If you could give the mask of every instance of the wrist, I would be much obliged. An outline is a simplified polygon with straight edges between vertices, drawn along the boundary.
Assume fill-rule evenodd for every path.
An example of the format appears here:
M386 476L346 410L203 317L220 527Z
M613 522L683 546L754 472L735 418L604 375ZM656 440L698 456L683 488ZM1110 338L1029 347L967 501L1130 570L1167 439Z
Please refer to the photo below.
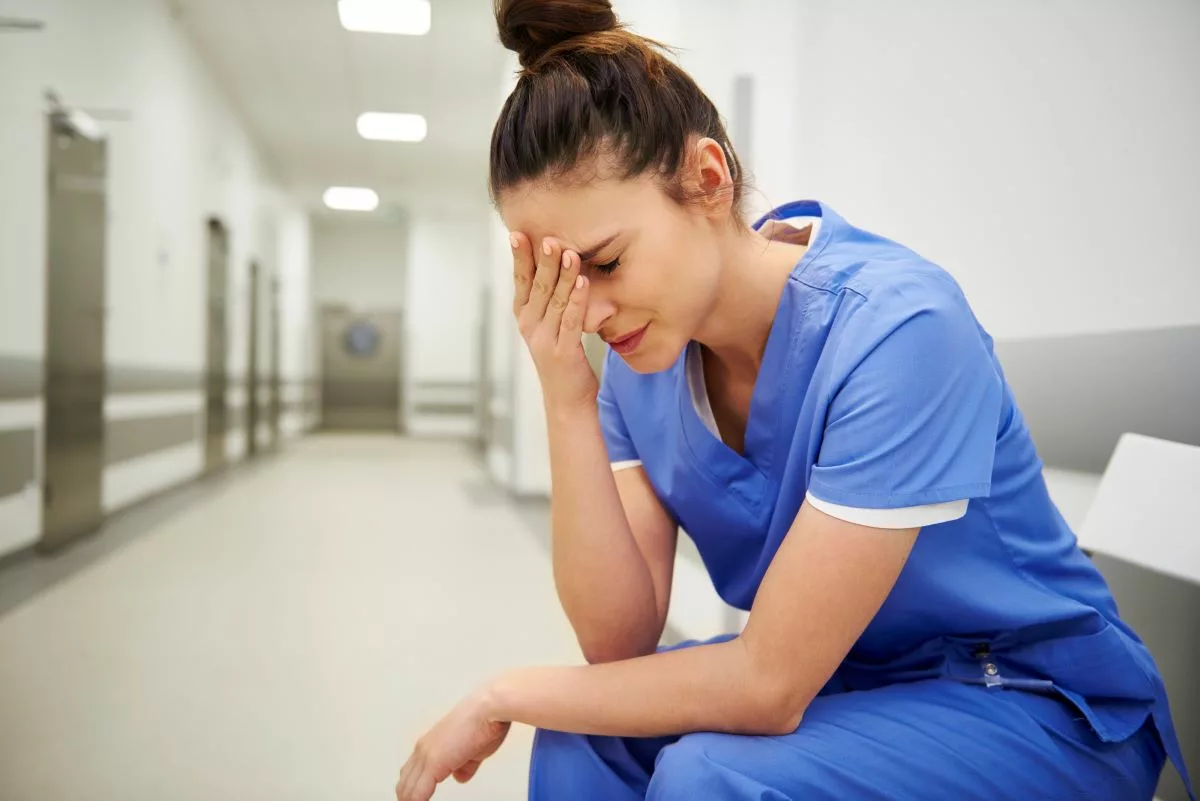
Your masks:
M545 409L548 423L553 424L561 423L572 424L584 420L593 420L598 418L598 403L595 397L584 400L562 401L558 402L547 400L545 404Z
M511 671L493 678L477 692L477 700L483 717L490 722L513 722L513 707L512 703L513 689L513 675Z

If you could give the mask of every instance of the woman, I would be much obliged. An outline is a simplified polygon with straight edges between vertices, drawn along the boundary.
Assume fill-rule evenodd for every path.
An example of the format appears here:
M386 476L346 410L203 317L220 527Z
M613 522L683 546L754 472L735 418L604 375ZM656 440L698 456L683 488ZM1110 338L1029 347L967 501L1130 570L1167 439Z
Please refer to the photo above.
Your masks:
M1181 765L1163 687L1149 653L1119 616L1109 592L1047 495L1037 454L985 334L952 278L908 249L852 226L819 202L789 203L752 228L742 223L743 174L712 102L654 44L620 28L607 0L499 0L496 11L502 43L519 53L524 72L500 115L492 140L490 188L512 237L516 316L542 382L551 449L553 565L559 596L590 665L523 670L500 676L461 703L418 743L396 786L400 801L427 799L448 776L465 782L500 745L512 721L537 726L529 793L535 799L1150 799L1166 754ZM694 539L721 597L751 614L741 635L657 652L666 617L678 526ZM601 387L584 359L580 337L597 331L611 346Z

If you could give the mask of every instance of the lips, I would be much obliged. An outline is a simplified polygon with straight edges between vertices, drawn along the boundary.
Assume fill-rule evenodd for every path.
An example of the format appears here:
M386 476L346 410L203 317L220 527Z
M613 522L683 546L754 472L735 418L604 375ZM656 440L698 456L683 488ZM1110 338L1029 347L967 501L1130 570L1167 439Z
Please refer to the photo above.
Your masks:
M614 350L622 355L627 355L633 352L641 342L650 323L647 324L634 331L608 341L608 345Z

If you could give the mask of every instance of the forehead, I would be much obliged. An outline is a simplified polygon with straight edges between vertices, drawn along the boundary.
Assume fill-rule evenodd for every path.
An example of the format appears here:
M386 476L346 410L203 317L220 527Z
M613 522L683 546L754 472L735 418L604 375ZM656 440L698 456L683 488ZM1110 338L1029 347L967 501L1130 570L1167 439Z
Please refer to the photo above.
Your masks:
M665 197L656 183L647 178L620 179L605 178L588 181L540 181L523 184L502 193L499 198L499 211L507 229L524 233L534 241L549 236L561 239L564 245L574 248L588 248L601 239L645 221Z

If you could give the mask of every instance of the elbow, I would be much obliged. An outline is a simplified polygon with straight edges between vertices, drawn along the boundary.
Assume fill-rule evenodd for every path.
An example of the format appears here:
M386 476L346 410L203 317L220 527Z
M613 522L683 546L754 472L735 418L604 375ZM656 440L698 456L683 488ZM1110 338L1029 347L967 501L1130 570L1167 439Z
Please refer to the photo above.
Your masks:
M585 661L590 665L595 665L621 661L633 657L629 651L603 644L587 645L581 643L581 648Z
M752 726L754 733L763 736L783 736L793 733L800 726L807 703L798 702L791 697L780 702L766 703L759 708Z
M755 734L766 736L781 736L793 733L800 725L806 709L816 694L785 684L763 681L754 690L754 697L747 705L751 713L748 728Z
M578 641L584 658L588 664L594 665L622 661L652 654L657 650L658 636L652 636L648 633L640 635L632 633L622 635L613 635L593 637L579 637Z
M784 706L772 712L763 721L764 736L784 736L795 732L802 720L807 704L801 705Z
M585 660L589 665L595 665L622 661L648 655L654 652L654 648L646 648L635 645L616 642L604 642L588 643L580 642L581 649Z

